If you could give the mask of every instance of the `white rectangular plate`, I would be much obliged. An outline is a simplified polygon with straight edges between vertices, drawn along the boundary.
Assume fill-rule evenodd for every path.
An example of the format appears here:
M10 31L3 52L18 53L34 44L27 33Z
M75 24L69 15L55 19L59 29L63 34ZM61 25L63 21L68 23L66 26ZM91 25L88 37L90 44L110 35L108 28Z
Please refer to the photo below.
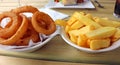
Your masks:
M44 7L49 8L78 8L85 9L83 8L88 9L94 9L95 7L91 1L89 0L85 0L85 2L75 5L67 6L65 6L60 2L57 3L52 0L48 1L50 2Z

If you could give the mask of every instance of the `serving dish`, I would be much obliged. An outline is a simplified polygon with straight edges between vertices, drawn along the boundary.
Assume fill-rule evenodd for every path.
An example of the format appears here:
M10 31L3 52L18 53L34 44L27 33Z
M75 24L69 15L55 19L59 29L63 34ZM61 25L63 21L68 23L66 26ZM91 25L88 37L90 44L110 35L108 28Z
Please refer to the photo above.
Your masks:
M91 1L92 0L85 0L85 2L75 5L68 6L64 6L61 2L56 3L56 2L53 1L55 0L50 0L46 6L44 7L49 8L78 8L85 9L83 8L88 9L94 9L95 7Z
M64 29L64 27L61 27L61 36L65 41L65 42L79 50L90 53L97 53L104 52L111 51L120 47L120 40L119 40L115 42L110 46L109 47L97 50L93 50L89 48L81 47L77 45L69 39L69 38Z
M23 52L32 52L40 48L44 45L48 43L46 42L48 42L54 37L58 34L59 30L59 28L60 27L56 26L56 31L53 33L49 35L45 35L40 33L39 32L40 42L35 43L31 40L30 40L28 45L22 46L16 46L10 45L12 46L8 45L4 45L0 44L0 50L6 50L10 51ZM4 28L7 23L9 22L10 18L4 18L1 22L1 26ZM34 14L30 13L22 13L25 15L29 18L30 17ZM59 12L58 14L60 14ZM51 14L50 16L52 16ZM43 8L43 10L44 10L44 9ZM51 10L51 12L52 12L52 11ZM53 14L54 14L54 13L53 12Z
M46 42L48 42L54 37L58 34L59 30L59 27L57 27L57 30L52 34L48 36L42 35L40 34L41 37L44 37L43 41L41 41L37 43L33 43L31 39L28 46L12 46L0 45L0 50L7 50L11 51L24 52L32 52L40 48L44 45L48 43Z

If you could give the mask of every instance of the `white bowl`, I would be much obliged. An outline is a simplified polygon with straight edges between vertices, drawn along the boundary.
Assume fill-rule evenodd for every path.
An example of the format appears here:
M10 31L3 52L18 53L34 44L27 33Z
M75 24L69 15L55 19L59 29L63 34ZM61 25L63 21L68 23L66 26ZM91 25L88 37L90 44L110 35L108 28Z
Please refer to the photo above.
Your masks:
M0 50L7 50L11 51L24 52L32 52L40 48L44 45L48 43L46 42L48 42L54 37L59 34L60 29L59 31L60 27L57 27L56 31L52 34L48 36L47 37L43 42L33 43L31 40L30 43L29 42L30 46L29 45L27 46L12 46L0 45ZM34 45L30 45L32 44L34 44Z
M90 53L95 53L104 52L111 51L119 47L120 45L120 40L119 40L115 42L109 47L102 49L97 50L93 50L89 48L81 47L77 45L70 40L63 27L61 27L61 34L62 38L66 41L65 42L74 47L82 51L84 51Z
M49 38L47 38L42 42L34 43L31 41L30 41L28 46L9 46L0 44L0 50L7 50L12 51L25 52L32 52L40 48L44 45L48 43L46 42L48 42L54 37L59 34L60 28L61 27L55 26L57 27L56 31L52 34L47 37ZM7 19L1 20L3 21L2 25L3 27L8 23L9 19L10 18L5 18ZM28 18L32 16L32 13L22 13L28 17Z

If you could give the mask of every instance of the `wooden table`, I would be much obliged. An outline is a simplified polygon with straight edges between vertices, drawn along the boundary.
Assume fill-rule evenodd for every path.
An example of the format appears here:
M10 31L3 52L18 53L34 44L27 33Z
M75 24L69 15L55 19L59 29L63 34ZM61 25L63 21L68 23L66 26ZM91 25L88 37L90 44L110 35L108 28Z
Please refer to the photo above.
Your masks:
M35 63L42 62L38 64L42 64L43 62L43 65L48 64L52 64L50 65L56 64L61 65L59 64L64 65L68 64L72 65L76 65L80 63L70 63L72 62L89 63L95 63L93 64L98 63L120 63L119 54L120 56L120 48L117 49L113 51L104 53L94 54L90 54L85 52L79 51L76 49L72 47L65 43L63 39L59 36L57 36L51 40L52 41L48 42L49 43L38 50L32 53L23 53L13 52L15 53L8 51L9 52L5 51L0 52L1 55L13 56L11 57L0 56L1 57L0 59L0 63L4 65L4 61L7 61L8 63L12 62L16 62L11 65L15 64L13 65L17 64L22 65L24 64L27 65L29 64L33 65ZM96 9L54 9L54 10L70 15L76 11L83 11L89 13L90 13L94 16L102 17L106 17L112 20L119 20L119 19L114 17L113 14L115 2L115 0L99 0L102 5L104 5L105 8L101 8L97 7L97 4L93 2L96 7ZM44 6L46 3L47 5L48 0L0 0L0 12L7 11L11 10L10 9L25 5L32 5L38 8L40 8ZM62 61L66 61L64 62L58 62L48 61L44 61L40 60L41 59L47 60ZM32 58L30 59L22 59L24 58ZM22 57L20 58L13 58L15 57ZM33 59L39 59L39 60L31 60ZM42 55L45 57L40 57ZM20 63L18 62L19 60L20 62ZM84 65L83 63L82 65ZM87 65L86 63L85 65ZM87 64L89 65L91 64ZM16 60L18 61L15 61Z

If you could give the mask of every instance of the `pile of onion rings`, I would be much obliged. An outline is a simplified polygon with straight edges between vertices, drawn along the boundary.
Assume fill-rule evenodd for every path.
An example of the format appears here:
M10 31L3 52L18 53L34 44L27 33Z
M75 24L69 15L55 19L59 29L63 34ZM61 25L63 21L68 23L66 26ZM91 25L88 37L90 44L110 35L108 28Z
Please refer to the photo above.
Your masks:
M49 35L55 32L56 28L56 26L52 18L47 14L38 10L38 9L32 6L23 6L15 9L13 9L10 11L4 12L0 14L0 24L4 18L8 18L10 19L6 25L4 27L0 26L0 44L7 45L22 46L28 45L30 40L31 40L35 43L40 42L41 40L39 34ZM32 17L28 17L22 13L31 13L33 14Z

